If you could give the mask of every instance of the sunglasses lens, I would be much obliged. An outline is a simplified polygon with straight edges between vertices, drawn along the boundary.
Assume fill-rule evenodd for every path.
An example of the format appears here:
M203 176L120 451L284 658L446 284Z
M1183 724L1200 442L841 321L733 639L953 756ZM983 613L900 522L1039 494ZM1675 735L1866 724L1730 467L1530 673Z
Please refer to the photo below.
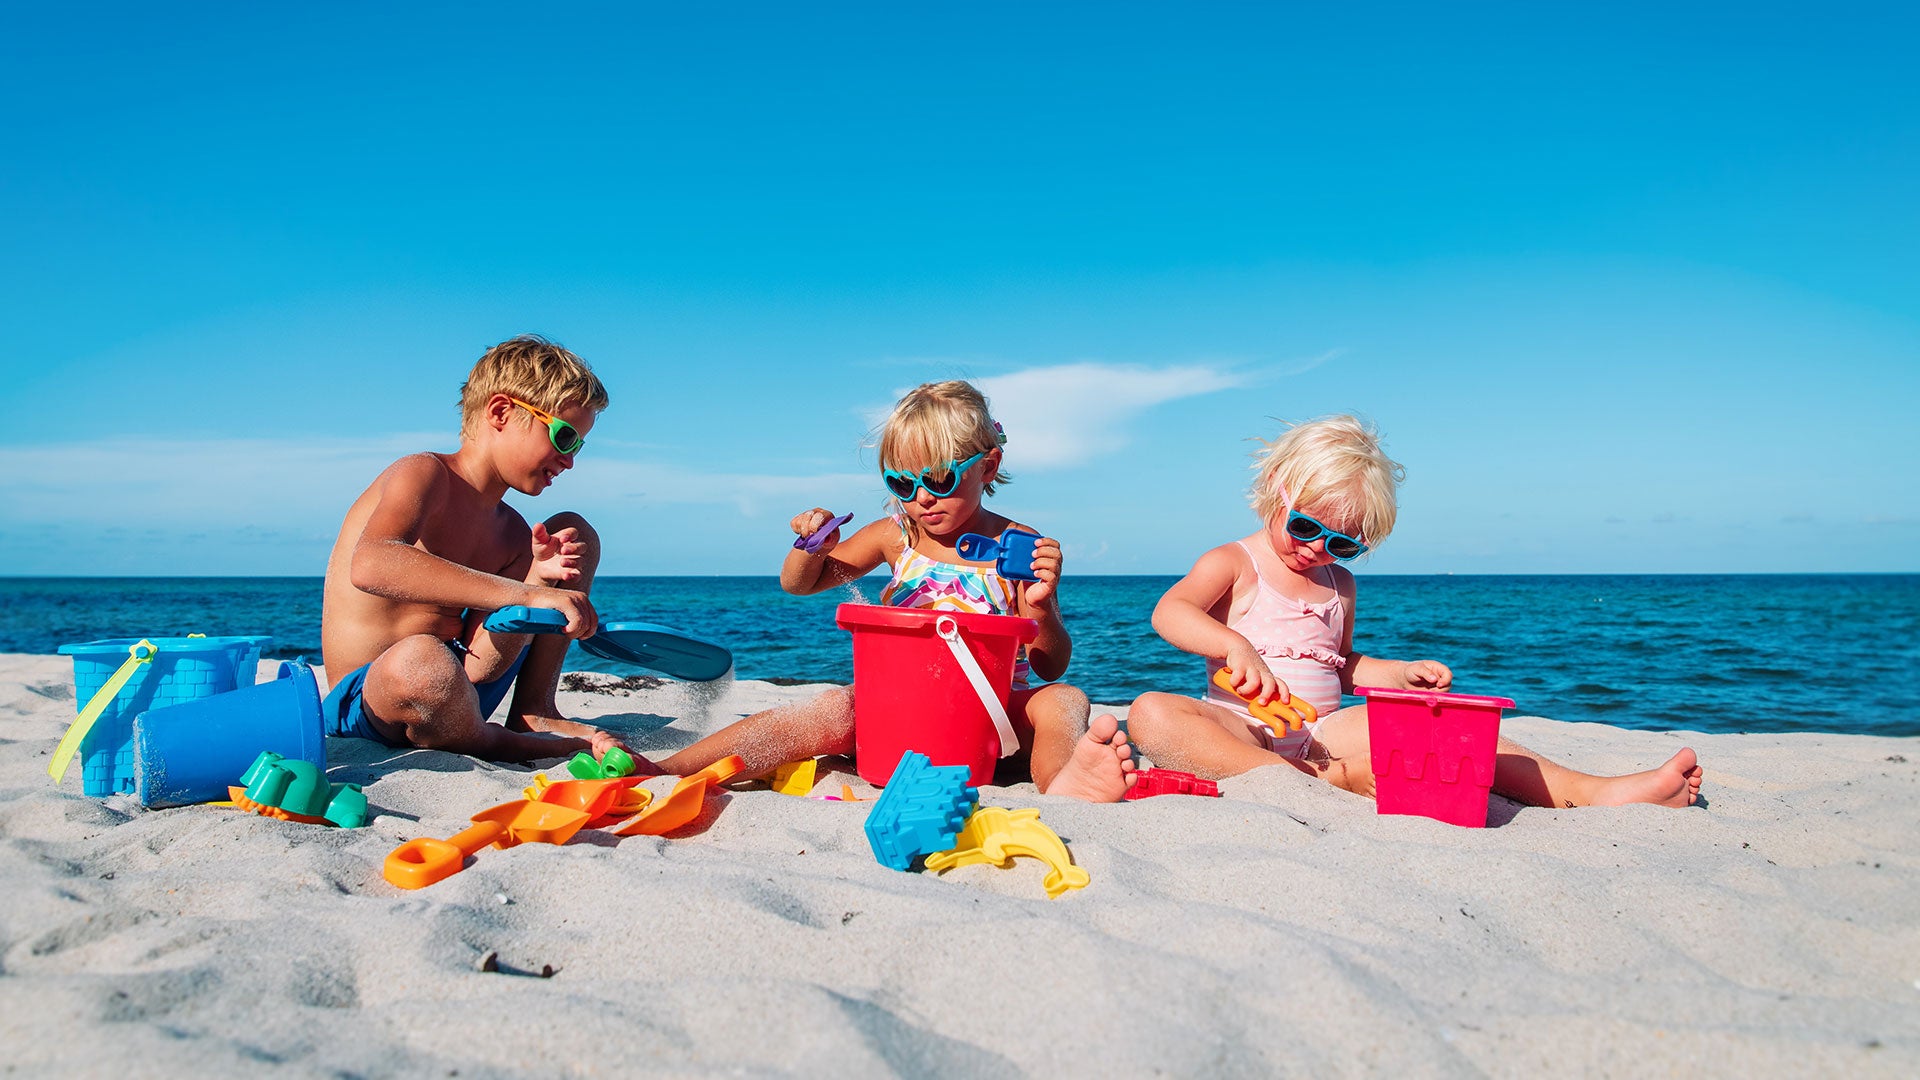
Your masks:
M955 473L944 469L930 470L922 474L921 482L935 497L944 497L952 494L957 487L958 477Z
M1327 538L1326 551L1337 559L1350 559L1361 553L1362 549L1359 544L1343 536L1331 536Z
M898 499L907 500L913 497L916 485L912 478L897 474L888 474L883 477L887 489Z
M564 454L571 454L578 450L584 441L575 428L563 421L556 421L550 426L550 438L557 451Z
M1310 542L1322 535L1325 530L1319 523L1304 517L1292 517L1286 524L1286 530L1294 539L1306 542Z

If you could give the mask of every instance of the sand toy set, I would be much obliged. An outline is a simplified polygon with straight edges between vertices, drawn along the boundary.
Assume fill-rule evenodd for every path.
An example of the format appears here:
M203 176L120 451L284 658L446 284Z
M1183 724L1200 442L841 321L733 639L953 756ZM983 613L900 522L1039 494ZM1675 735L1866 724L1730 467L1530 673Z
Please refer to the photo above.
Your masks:
M74 658L76 699L86 702L56 750L47 770L58 783L77 755L82 761L82 791L89 796L132 794L150 808L220 801L263 751L324 768L325 748L317 684L311 668L299 659L280 663L273 679L256 684L260 655L273 641L266 636L114 639L61 646L59 651Z
M1007 712L1016 655L1039 632L1035 621L1004 616L842 604L835 620L852 634L855 677L855 768L884 792L866 807L864 831L877 861L893 869L942 871L979 862L1010 867L1017 855L1040 859L1049 869L1042 885L1051 899L1088 885L1089 877L1036 810L979 806L978 787L991 781L996 763L1020 749ZM60 647L74 659L76 696L85 703L48 765L57 782L79 756L86 795L131 793L153 808L219 801L280 820L350 828L365 824L369 807L359 785L328 783L318 687L312 670L299 660L280 663L273 680L254 683L265 636L104 640ZM733 756L678 781L664 796L642 787L631 756L616 747L599 760L583 752L568 763L572 778L554 782L539 773L523 798L479 811L470 827L447 839L415 838L395 847L384 862L385 879L402 888L419 889L457 873L482 849L530 843L565 844L584 828L619 836L669 834L697 818L709 794L744 768ZM1418 814L1469 828L1485 825L1504 698L1358 687L1367 699L1379 814ZM652 624L611 623L581 645L596 655L698 681L719 678L732 668L732 654L716 645ZM1216 783L1171 769L1138 769L1126 798L1220 795ZM1248 701L1249 712L1279 734L1312 725L1319 719L1312 705L1296 696L1286 703ZM492 614L485 625L501 632L554 633L566 628L561 612L511 607ZM783 765L770 780L776 792L809 796L816 776L815 760ZM1000 558L1009 574L1031 559L1031 542L1014 535L974 554ZM1215 683L1233 693L1232 673L1221 668Z
M642 777L626 777L550 782L541 774L524 793L527 798L494 806L472 816L473 826L445 840L420 837L400 844L386 858L382 872L387 881L401 888L419 890L464 870L467 858L488 847L507 848L524 843L564 844L583 828L603 829L613 835L663 835L684 827L698 817L711 788L735 776L745 765L739 757L731 756L678 781L667 797L656 799L651 791L638 787Z

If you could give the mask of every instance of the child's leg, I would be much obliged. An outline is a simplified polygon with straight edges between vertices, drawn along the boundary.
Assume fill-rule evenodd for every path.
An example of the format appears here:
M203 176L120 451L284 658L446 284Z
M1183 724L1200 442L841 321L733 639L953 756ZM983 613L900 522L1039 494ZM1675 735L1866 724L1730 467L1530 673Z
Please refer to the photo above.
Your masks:
M481 716L478 695L464 661L442 640L425 634L408 636L390 647L368 666L361 689L361 708L372 729L390 743L459 752L495 760L524 760L565 756L590 747L584 739L554 734L519 732L485 722ZM488 679L505 674L503 669L481 673Z
M1135 767L1125 734L1119 732L1118 721L1108 714L1089 722L1090 703L1084 692L1065 684L1053 684L1012 694L1009 711L1031 728L1030 766L1037 787L1042 793L1075 797L1094 802L1112 802L1122 799Z
M1157 766L1188 772L1210 780L1235 776L1266 765L1285 764L1317 776L1320 770L1270 751L1252 731L1246 719L1226 709L1198 699L1171 694L1150 692L1135 700L1129 711L1128 730L1132 740Z
M1579 772L1551 761L1506 738L1500 738L1493 791L1529 805L1563 807L1620 805L1639 802L1683 808L1696 802L1703 774L1693 750L1684 747L1659 767L1637 773L1615 776L1600 776Z
M549 731L590 740L600 729L563 718L556 699L563 663L571 641L560 633L530 635L527 657L517 677L505 724L516 731ZM579 541L586 545L579 564L581 578L565 587L588 594L602 553L598 534L580 514L564 512L547 519L545 524L550 533L567 528L577 529ZM474 676L473 665L487 653L480 640L493 638L487 631L477 631L473 645L475 657L469 663L469 676ZM500 635L502 643L518 641L521 635ZM478 683L486 680L475 676L472 681ZM504 658L510 664L513 656Z
M1697 798L1703 773L1692 750L1685 747L1656 769L1619 776L1596 776L1562 766L1504 737L1498 742L1493 791L1528 805L1570 808L1589 805L1620 805L1633 801L1680 807L1691 805ZM1361 706L1336 712L1320 725L1315 737L1324 746L1331 762L1356 778L1365 777L1371 795L1371 769L1365 707Z
M750 715L659 762L659 767L668 774L687 776L728 755L739 755L745 762L742 778L762 777L786 763L823 755L849 755L854 751L853 702L851 687L831 689L803 703L779 706Z

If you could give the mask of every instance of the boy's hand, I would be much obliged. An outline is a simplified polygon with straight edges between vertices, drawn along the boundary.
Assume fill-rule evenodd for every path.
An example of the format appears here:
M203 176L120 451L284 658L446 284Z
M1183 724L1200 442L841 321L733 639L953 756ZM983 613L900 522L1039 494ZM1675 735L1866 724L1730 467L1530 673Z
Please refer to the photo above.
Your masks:
M550 586L559 586L578 580L582 575L579 564L587 545L578 540L578 529L568 527L550 535L543 522L532 526L532 549L533 561L526 583Z
M1036 580L1026 585L1023 593L1025 602L1028 607L1042 613L1051 609L1057 600L1057 585L1062 564L1062 554L1058 541L1051 538L1041 538L1035 542L1031 566Z
M1409 689L1430 689L1438 691L1446 691L1451 687L1452 677L1450 669L1440 662L1431 660L1407 662L1402 676Z
M552 588L539 588L526 600L526 606L550 608L563 612L567 618L567 624L563 634L570 639L580 639L592 636L598 629L597 614L586 594L571 590Z
M826 509L817 507L793 518L789 525L796 536L809 536L833 519L839 516ZM840 529L836 528L814 548L813 555L824 556L832 551L840 540Z
M603 759L608 751L615 748L623 750L633 758L636 768L636 774L645 775L657 774L658 770L638 754L634 754L617 737L603 730L593 730L589 738L591 752L596 761Z
M1243 639L1242 643L1230 649L1224 660L1225 666L1231 671L1234 692L1244 698L1262 704L1276 700L1283 704L1291 701L1291 694L1285 683L1274 675L1257 651Z

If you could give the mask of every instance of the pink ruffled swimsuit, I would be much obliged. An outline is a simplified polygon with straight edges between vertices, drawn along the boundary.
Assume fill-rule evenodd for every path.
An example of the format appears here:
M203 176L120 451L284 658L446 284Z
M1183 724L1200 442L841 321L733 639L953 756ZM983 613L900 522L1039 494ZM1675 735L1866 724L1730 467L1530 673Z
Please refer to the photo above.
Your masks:
M1347 662L1341 648L1345 620L1344 599L1338 592L1326 602L1309 603L1288 597L1259 576L1258 563L1255 559L1256 593L1248 610L1227 625L1252 643L1273 674L1287 684L1289 692L1310 702L1323 718L1339 708L1341 697L1340 671ZM1224 663L1208 660L1206 701L1245 716L1252 727L1265 728L1261 721L1254 719L1242 700L1212 684L1212 678ZM1269 748L1286 756L1299 756L1304 752L1316 723L1295 732L1275 732L1269 741ZM1323 567L1325 584L1333 588L1331 569ZM1253 551L1240 541L1249 558L1253 560Z

